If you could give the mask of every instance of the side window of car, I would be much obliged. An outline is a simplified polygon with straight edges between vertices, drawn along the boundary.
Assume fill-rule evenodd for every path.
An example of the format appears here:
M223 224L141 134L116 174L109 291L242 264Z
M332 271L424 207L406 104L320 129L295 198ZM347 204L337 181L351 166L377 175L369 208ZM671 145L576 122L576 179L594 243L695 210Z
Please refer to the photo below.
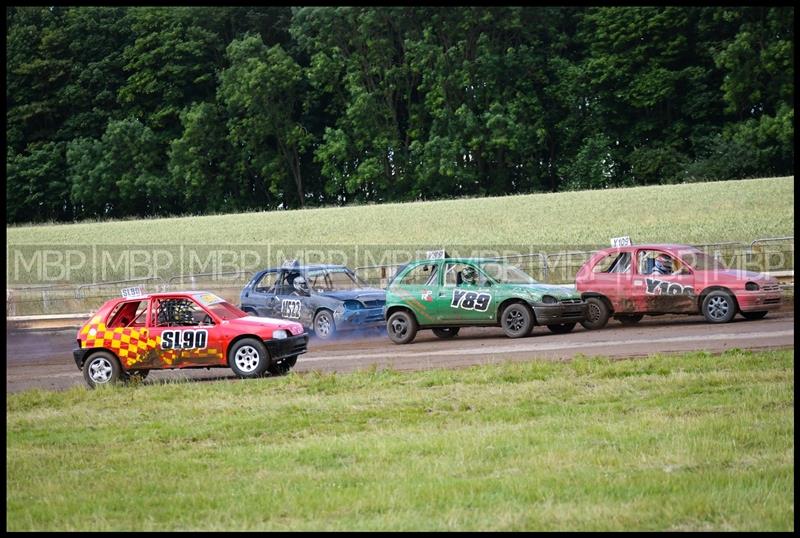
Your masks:
M677 259L661 251L653 250L643 250L638 252L637 266L640 274L645 275L653 274L670 275L676 273L679 268L679 263Z
M141 327L144 326L144 315L147 305L147 300L142 301L132 301L121 303L117 306L108 318L107 328Z
M437 285L437 264L420 264L411 269L410 271L405 274L400 282L401 285L424 285L433 286Z
M593 273L612 273L625 274L631 272L631 252L619 252L609 254L596 263L593 269Z
M477 285L479 280L486 280L479 271L472 265L461 263L447 263L444 275L444 286L449 287L457 287L462 286Z
M264 274L259 281L255 284L255 291L266 293L274 293L274 289L276 284L277 278L279 273L276 271L271 271Z
M153 311L154 327L199 326L206 326L213 325L213 321L209 314L192 300L185 298L166 298L154 302Z

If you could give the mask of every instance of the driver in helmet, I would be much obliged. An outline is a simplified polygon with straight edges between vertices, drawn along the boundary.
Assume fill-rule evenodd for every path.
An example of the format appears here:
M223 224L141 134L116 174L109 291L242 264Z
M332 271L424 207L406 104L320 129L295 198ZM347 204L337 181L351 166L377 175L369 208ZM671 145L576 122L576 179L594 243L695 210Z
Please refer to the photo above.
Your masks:
M671 258L663 254L659 254L655 261L651 274L671 275L673 271L672 262Z
M470 266L466 266L461 272L462 280L463 283L469 285L477 285L477 272L474 268Z
M299 275L293 279L292 285L297 292L304 295L307 291L307 285L304 277Z

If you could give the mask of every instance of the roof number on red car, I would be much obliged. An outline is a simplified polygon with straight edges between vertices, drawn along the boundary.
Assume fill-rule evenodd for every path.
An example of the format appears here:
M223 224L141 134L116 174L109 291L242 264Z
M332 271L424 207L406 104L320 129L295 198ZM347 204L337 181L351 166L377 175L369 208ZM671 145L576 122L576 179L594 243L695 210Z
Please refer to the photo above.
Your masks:
M123 288L121 291L123 297L128 298L139 297L143 295L141 287L135 287Z
M623 237L611 238L611 247L618 247L631 246L632 244L629 236L621 236Z
M281 314L283 318L294 319L298 319L300 316L301 304L301 300L284 299L281 303Z
M450 306L453 308L460 308L468 310L474 310L482 312L487 310L492 298L491 294L485 293L468 292L464 290L454 289Z
M207 347L208 338L208 334L207 330L164 330L161 335L161 349L202 349Z

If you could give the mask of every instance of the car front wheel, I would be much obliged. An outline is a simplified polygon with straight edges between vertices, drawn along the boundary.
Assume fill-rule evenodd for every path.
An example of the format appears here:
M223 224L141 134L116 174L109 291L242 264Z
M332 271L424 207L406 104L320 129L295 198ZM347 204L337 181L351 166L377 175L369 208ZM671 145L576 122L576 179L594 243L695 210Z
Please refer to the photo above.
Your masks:
M732 296L726 292L719 289L708 294L703 301L702 306L702 313L707 321L713 323L726 323L731 321L735 315L736 311L736 305Z
M392 341L397 344L406 344L410 342L415 338L417 330L417 323L414 317L407 311L401 310L392 314L387 321L387 334Z
M526 336L533 330L534 322L534 318L530 309L527 305L520 303L513 303L505 307L501 315L501 325L506 335L510 338L518 338Z
M580 323L584 328L592 330L602 328L607 324L610 314L608 306L603 299L596 297L590 297L586 299L587 306L588 304L586 319Z
M267 370L271 375L276 376L282 376L288 374L291 368L295 366L297 359L298 355L294 355L296 356L287 357L276 363L270 364Z
M335 331L335 327L332 313L327 310L320 310L316 315L314 319L314 331L317 337L321 339L326 340L333 338Z
M229 355L229 366L234 373L241 378L253 378L261 376L268 367L269 359L267 350L263 343L253 338L245 338L238 341L231 347Z
M547 325L548 329L552 332L556 334L563 334L568 333L572 331L576 325L576 323L564 323L562 324L551 324Z
M757 311L755 312L741 312L741 314L745 319L750 320L758 320L762 319L767 315L768 311Z
M124 375L118 359L111 353L106 351L99 351L94 353L85 360L82 370L84 378L90 388L95 388L99 386L113 385L121 381Z

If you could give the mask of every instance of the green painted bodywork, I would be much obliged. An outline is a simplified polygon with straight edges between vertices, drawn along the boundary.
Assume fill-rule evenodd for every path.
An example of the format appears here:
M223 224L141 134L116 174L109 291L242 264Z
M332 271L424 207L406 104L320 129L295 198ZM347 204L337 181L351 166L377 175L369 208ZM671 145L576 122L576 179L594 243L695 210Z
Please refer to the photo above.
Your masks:
M484 325L497 325L500 311L509 301L523 301L530 305L535 312L538 307L551 307L565 300L582 300L579 292L572 288L535 282L524 284L498 282L481 269L482 264L493 263L512 265L497 260L474 258L448 258L433 260L416 260L401 268L386 290L386 319L399 308L406 308L412 311L420 327ZM444 267L450 264L464 264L475 268L479 275L477 284L444 285ZM436 267L436 274L432 282L423 284L404 284L404 277L421 265ZM470 297L465 297L466 302L458 300L469 291L481 299L473 303L469 301ZM551 296L557 301L543 303L544 296Z

